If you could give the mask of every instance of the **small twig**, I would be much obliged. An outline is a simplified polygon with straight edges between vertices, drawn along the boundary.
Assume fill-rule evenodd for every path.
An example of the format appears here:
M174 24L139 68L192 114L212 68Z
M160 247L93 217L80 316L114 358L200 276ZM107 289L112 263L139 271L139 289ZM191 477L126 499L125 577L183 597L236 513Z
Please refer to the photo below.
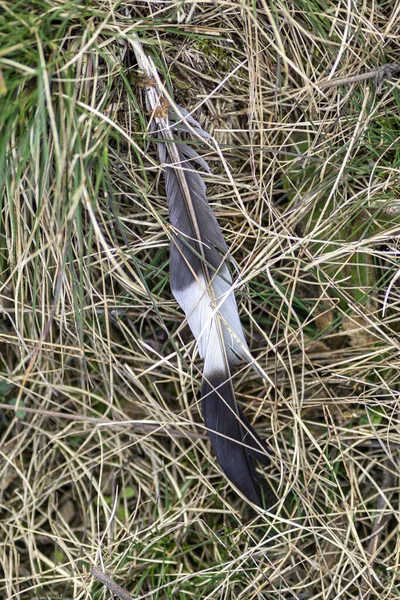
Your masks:
M400 72L400 63L389 63L391 64L384 65L378 68L361 74L329 80L319 84L320 89L323 90L336 86L345 84L349 84L371 79L375 79L376 90L378 94L381 93L382 84L384 80L397 73Z
M98 568L99 567L93 566L90 572L93 576L99 581L105 585L114 595L119 597L122 600L134 600L133 596L129 594L126 590L117 584L105 573Z

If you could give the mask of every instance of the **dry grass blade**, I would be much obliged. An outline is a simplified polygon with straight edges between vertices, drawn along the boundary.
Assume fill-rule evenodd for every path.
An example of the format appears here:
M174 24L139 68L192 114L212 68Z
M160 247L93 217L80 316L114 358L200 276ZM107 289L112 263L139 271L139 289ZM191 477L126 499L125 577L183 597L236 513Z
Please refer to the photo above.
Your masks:
M267 2L146 2L18 0L0 5L0 598L103 600L111 593L89 574L94 564L104 564L109 577L135 598L206 598L312 600L375 598L394 600L399 597L399 379L400 87L396 73L382 81L379 95L374 80L363 77L399 62L398 2L307 0ZM280 500L273 514L248 511L221 476L201 426L198 405L201 364L168 285L168 216L163 186L143 107L140 75L129 43L136 31L178 105L184 105L217 140L218 148L195 142L212 171L206 178L208 197L237 266L237 297L249 347L266 375L264 383L246 366L235 375L235 391L247 417L270 447L273 465L265 474Z

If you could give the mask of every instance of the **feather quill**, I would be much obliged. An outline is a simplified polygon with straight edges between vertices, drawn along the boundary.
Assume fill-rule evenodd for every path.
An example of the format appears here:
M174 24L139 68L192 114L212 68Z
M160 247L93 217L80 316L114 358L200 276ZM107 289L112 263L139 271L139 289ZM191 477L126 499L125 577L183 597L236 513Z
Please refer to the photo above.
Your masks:
M159 138L158 151L160 160L165 166L165 184L172 235L170 254L170 281L172 293L185 314L187 322L197 342L199 353L204 361L202 392L202 412L211 443L221 468L232 483L253 503L262 506L266 483L259 477L251 459L255 458L264 464L269 464L267 447L250 425L237 404L232 383L232 368L242 360L251 361L251 356L244 336L232 287L232 279L227 265L228 249L215 216L206 198L206 187L202 176L194 166L194 161L205 171L210 171L206 161L179 138L179 132L194 133L205 138L211 138L188 112L178 106L175 113L169 110L163 96L164 89L152 60L144 53L139 40L135 38L133 44L139 67L153 83L146 87L146 103Z

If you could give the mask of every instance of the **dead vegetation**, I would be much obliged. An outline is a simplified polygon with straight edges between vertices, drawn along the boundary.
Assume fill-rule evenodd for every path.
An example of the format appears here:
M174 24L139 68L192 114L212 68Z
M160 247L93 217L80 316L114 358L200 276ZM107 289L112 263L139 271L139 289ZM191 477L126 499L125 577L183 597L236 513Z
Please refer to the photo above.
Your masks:
M0 314L0 598L111 599L110 591L89 574L95 564L135 598L209 598L310 600L398 598L400 591L398 529L399 479L399 366L400 88L395 69L380 69L399 61L399 2L342 2L324 1L139 3L92 0L37 0L0 3ZM239 303L251 350L267 377L264 381L246 365L235 374L235 388L246 414L271 448L272 467L266 474L279 499L271 511L255 513L242 501L219 472L199 415L200 365L193 340L168 286L168 217L163 186L143 107L140 79L129 43L136 30L178 103L192 111L219 144L220 152L199 145L213 172L207 179L209 197L240 273Z

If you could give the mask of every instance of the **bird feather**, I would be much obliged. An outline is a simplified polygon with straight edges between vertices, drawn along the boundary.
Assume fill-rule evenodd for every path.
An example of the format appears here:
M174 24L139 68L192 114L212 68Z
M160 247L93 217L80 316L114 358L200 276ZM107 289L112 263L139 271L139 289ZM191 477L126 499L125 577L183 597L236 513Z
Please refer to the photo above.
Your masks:
M264 464L269 464L267 447L250 425L240 409L235 396L232 381L232 368L242 360L252 361L243 331L233 290L232 280L228 267L229 251L214 213L207 200L205 183L202 175L195 167L195 163L209 174L209 166L193 147L183 141L179 135L191 133L208 140L212 138L204 131L194 117L178 106L168 114L160 114L161 98L164 91L153 63L143 52L140 42L136 38L134 47L139 66L158 83L146 89L147 106L153 113L153 129L157 130L159 160L165 167L165 185L172 235L170 251L170 282L172 293L185 314L187 322L197 342L199 354L204 360L202 391L202 412L211 443L220 466L230 481L254 504L262 505L265 486L258 474L251 459L255 458Z

